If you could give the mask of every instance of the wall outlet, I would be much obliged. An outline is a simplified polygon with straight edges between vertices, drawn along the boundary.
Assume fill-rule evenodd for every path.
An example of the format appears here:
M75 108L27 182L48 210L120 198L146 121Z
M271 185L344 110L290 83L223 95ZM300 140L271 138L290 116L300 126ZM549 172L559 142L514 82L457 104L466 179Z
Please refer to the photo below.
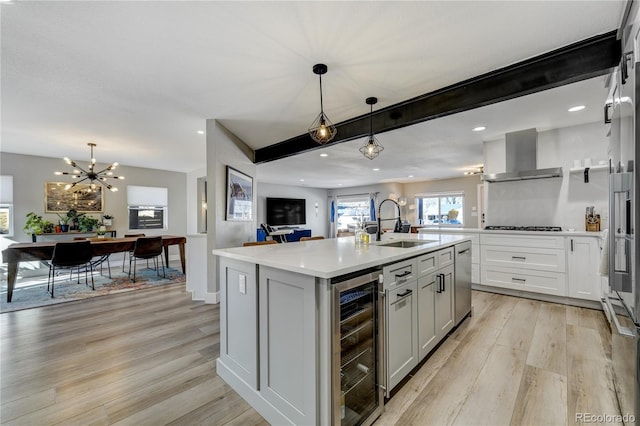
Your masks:
M247 293L246 284L246 275L242 274L240 274L239 277L239 291L241 294L245 294Z

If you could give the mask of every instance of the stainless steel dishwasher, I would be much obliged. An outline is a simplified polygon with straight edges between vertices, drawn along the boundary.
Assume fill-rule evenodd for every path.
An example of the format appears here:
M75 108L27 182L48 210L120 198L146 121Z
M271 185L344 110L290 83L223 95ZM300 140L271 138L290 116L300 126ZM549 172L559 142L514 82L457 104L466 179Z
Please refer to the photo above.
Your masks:
M464 242L455 245L455 289L454 293L455 307L455 325L459 324L467 315L471 313L472 306L471 299L471 242Z

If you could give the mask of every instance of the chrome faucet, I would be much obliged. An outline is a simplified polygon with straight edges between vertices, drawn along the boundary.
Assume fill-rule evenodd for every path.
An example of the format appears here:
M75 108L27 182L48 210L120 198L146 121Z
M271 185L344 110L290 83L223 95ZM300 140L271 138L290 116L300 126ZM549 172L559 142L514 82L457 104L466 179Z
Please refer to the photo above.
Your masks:
M378 206L377 228L376 237L376 241L381 241L381 221L396 220L396 224L394 228L394 232L399 232L402 226L401 219L401 210L399 204L395 200L391 199L384 199ZM398 213L397 217L390 218L386 218L382 219L380 216L382 206L386 201L390 201L390 202L394 203L397 208Z

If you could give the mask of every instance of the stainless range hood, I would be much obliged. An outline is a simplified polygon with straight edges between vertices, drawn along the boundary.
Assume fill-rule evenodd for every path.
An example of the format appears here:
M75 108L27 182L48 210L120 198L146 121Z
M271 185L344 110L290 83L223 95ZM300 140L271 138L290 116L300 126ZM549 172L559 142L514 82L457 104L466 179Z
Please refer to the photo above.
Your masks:
M489 182L501 182L536 179L562 177L562 167L539 169L536 167L537 147L537 130L534 128L515 132L507 133L505 142L506 164L506 173L488 174L482 175L482 180Z

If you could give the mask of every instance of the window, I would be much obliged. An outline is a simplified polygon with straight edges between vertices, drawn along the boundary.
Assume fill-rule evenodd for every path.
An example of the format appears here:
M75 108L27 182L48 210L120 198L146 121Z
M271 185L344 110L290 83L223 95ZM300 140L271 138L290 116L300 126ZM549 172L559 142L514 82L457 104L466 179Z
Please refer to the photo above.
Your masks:
M129 229L167 229L167 224L168 188L155 187L127 186L127 199L129 215Z
M12 205L0 205L0 236L13 236L13 230L12 209Z
M426 225L451 226L464 226L464 193L448 193L446 194L426 194L423 196L418 196L417 201L418 217L420 224Z
M355 232L356 225L362 221L370 221L370 199L368 195L363 195L361 196L350 196L338 197L337 220L337 229L338 233Z
M0 236L9 237L14 235L13 225L14 227L13 218L13 176L0 176Z

